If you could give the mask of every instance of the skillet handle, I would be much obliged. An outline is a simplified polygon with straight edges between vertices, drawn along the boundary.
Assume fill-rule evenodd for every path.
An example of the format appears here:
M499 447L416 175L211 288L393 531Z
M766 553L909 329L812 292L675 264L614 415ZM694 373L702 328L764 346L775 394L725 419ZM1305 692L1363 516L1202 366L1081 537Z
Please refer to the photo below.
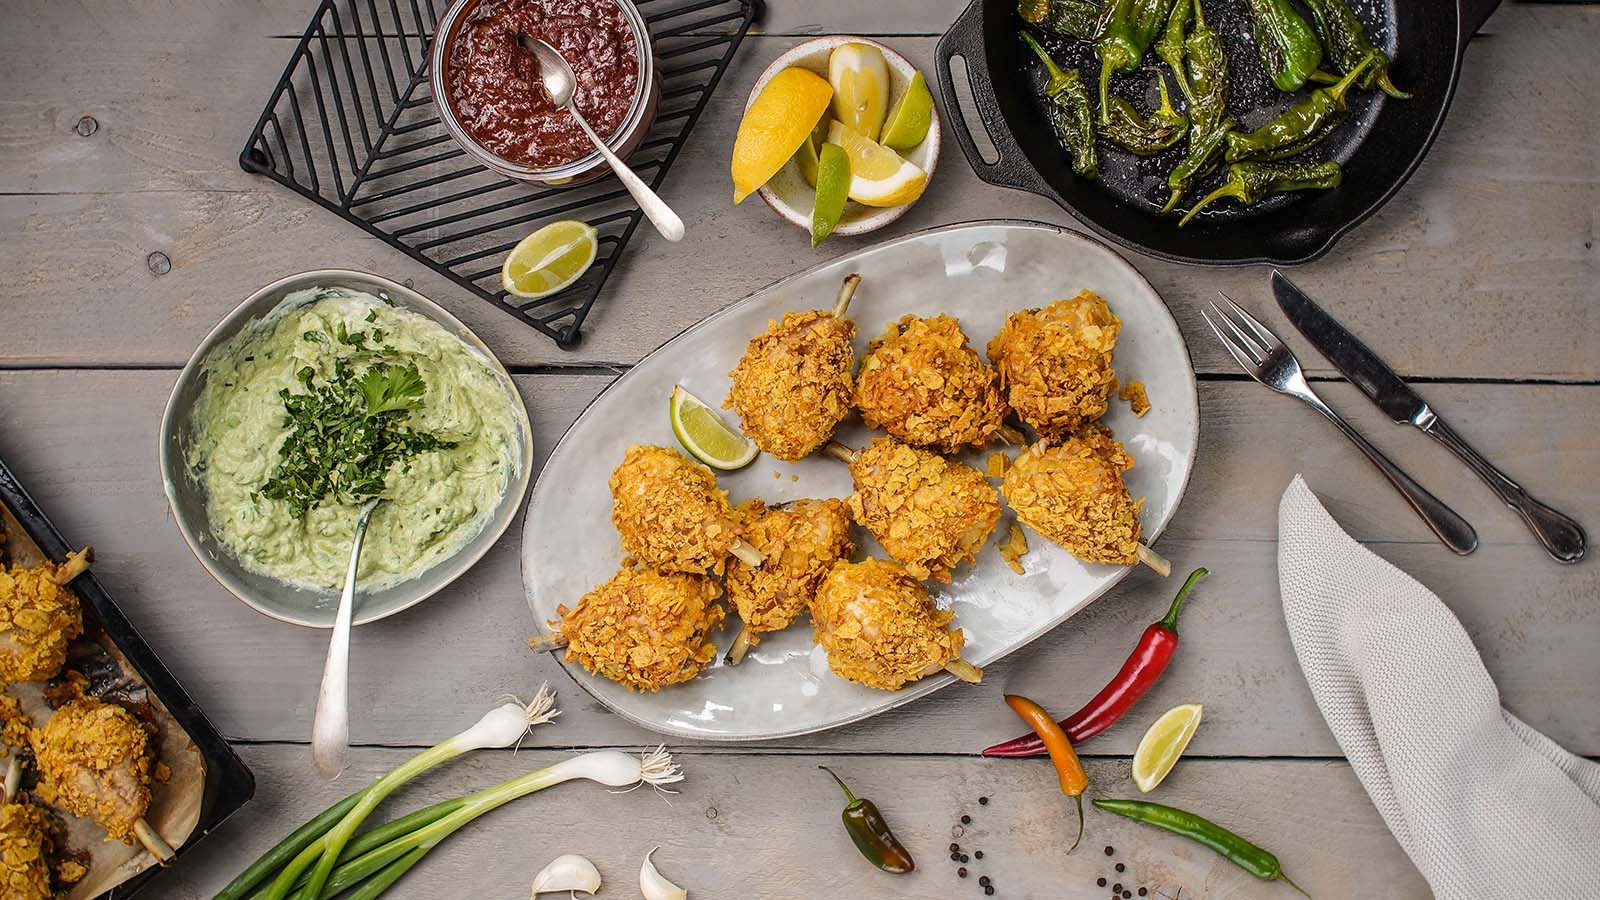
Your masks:
M1489 17L1500 5L1501 0L1459 0L1460 33L1463 47L1478 32Z
M988 0L973 0L939 41L936 48L936 67L942 101L958 143L975 173L985 182L1055 198L1055 192L1038 174L1015 141L1001 113L989 72L984 30L984 6ZM979 117L995 148L998 158L993 164L985 161L974 140L956 94L950 60L957 55L963 59Z

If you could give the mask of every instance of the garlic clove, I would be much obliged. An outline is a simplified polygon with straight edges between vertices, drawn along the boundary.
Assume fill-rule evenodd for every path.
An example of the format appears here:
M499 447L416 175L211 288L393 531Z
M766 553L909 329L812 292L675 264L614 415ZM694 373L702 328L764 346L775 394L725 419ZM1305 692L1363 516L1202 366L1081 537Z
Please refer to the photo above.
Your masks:
M687 891L666 880L658 871L651 860L651 856L660 847L655 847L647 854L640 870L640 889L645 900L687 900Z
M601 887L601 877L594 865L585 857L573 854L566 854L558 857L547 865L536 875L532 884L532 898L542 893L581 891L592 895Z

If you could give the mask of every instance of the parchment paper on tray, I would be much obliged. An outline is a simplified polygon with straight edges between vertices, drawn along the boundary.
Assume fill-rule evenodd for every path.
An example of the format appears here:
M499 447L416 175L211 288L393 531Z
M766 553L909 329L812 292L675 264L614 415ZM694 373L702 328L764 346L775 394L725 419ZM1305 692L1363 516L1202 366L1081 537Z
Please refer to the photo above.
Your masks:
M121 704L156 730L151 740L155 762L170 771L164 784L160 779L151 781L152 802L144 818L175 849L188 840L199 821L206 780L206 767L199 748L156 695L148 690L133 667L86 605L84 611L84 634L70 643L64 674L51 682L16 684L5 688L19 701L35 727L42 727L54 710L46 695L61 696L68 672L78 672L88 680L83 693ZM157 865L155 858L139 845L107 840L105 830L90 819L78 817L31 794L38 775L31 765L25 768L22 785L33 803L53 811L65 826L66 846L58 849L61 855L86 865L88 872L64 895L70 900L88 900ZM6 540L0 546L0 561L29 567L48 560L20 525L11 510L0 503L0 523Z

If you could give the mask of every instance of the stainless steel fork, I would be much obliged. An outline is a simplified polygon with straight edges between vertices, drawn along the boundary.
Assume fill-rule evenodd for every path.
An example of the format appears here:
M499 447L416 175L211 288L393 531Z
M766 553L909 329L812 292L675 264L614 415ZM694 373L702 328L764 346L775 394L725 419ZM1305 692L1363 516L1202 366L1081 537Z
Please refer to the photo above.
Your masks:
M1273 333L1224 294L1218 292L1226 306L1212 302L1209 309L1202 309L1203 317L1236 360L1254 380L1273 390L1302 400L1335 424L1389 480L1414 510L1446 546L1457 554L1471 554L1478 546L1477 534L1468 522L1408 476L1328 406L1310 387L1296 358Z

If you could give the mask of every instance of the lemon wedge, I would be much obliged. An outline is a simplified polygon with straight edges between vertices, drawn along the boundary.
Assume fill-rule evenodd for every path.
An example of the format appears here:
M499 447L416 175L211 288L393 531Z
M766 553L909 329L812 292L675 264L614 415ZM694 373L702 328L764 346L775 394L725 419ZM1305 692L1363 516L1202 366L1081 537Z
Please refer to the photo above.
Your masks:
M754 442L729 425L711 408L680 385L674 387L669 400L669 416L674 433L681 445L696 459L715 469L730 470L742 468L754 460L760 450Z
M1141 792L1147 793L1153 790L1170 772L1191 740L1202 718L1203 708L1202 704L1192 703L1178 706L1168 710L1150 727L1141 740L1133 758L1131 774L1135 784Z
M835 118L871 140L876 140L884 123L887 109L890 79L887 61L878 48L862 43L847 43L833 49L829 59L829 81L834 91L832 101Z
M828 141L841 147L849 158L851 174L849 198L867 206L890 207L911 203L920 197L926 187L927 175L921 168L836 120L830 124Z
M503 289L519 298L538 299L561 291L583 276L597 256L597 231L585 222L574 220L563 220L546 225L521 240L504 259L501 272Z
M888 114L880 141L885 146L898 151L910 150L923 142L931 127L933 103L931 93L922 74L917 72L905 91L896 101Z
M741 120L736 137L731 164L735 204L739 203L764 184L795 154L827 109L834 90L824 78L806 69L791 67L776 74L762 89Z

